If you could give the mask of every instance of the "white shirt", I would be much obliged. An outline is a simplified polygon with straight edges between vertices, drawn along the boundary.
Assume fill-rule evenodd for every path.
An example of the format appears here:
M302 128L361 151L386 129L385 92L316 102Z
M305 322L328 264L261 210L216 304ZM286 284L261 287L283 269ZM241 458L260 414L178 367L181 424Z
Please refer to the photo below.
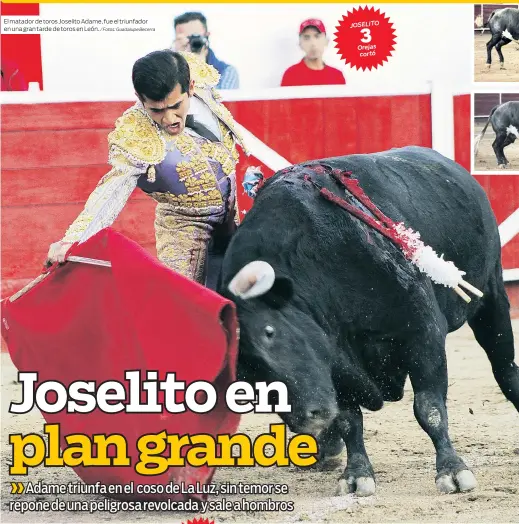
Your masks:
M195 118L195 120L205 126L220 140L223 139L217 118L206 104L196 96L192 96L190 99L190 108L187 114L192 114ZM196 134L192 129L186 128L186 131Z

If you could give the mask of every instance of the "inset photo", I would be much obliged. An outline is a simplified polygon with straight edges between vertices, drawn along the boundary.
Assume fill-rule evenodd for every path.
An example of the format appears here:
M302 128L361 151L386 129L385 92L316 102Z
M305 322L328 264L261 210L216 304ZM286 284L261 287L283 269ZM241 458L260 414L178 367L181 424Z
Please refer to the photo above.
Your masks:
M475 93L473 99L473 172L489 172L504 169L519 172L519 142L514 144L519 136L519 93Z
M519 4L474 4L474 82L519 82Z

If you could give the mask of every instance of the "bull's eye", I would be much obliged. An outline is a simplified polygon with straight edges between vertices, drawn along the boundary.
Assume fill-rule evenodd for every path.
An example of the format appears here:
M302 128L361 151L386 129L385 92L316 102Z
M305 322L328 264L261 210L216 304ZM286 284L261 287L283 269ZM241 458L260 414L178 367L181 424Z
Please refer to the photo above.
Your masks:
M268 325L265 328L265 333L268 338L272 338L274 335L275 330L274 329L272 326Z

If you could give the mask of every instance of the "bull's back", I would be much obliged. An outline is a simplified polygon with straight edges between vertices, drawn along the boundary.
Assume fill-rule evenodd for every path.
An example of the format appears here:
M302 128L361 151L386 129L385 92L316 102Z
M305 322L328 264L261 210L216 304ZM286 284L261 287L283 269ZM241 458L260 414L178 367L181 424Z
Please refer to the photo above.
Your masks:
M466 270L478 268L485 273L492 271L500 253L500 243L496 220L487 197L482 187L463 167L431 149L413 146L372 154L352 155L316 161L325 163L342 170L351 171L369 198L389 217L396 222L403 221L407 227L419 232L423 241L433 247L436 251Z
M517 129L519 129L519 101L509 101L497 106L492 115L492 127L496 133L504 131L509 126L513 126Z
M496 34L500 33L505 29L509 31L515 39L519 38L519 9L507 7L508 8L499 9L494 11L488 21L488 26L492 34Z
M415 147L408 147L379 153L329 158L304 163L271 178L260 191L252 208L247 214L231 242L223 266L223 284L227 283L246 264L254 260L265 260L297 281L300 288L313 297L323 295L324 290L333 290L331 295L348 296L349 313L368 327L376 324L381 331L394 328L390 317L379 318L378 312L385 311L390 303L390 310L404 318L418 313L406 300L409 287L418 273L406 266L398 266L403 259L389 239L370 231L368 226L344 209L324 198L317 189L304 179L309 177L339 196L345 197L345 191L331 177L303 167L322 164L345 171L351 171L368 197L388 217L419 232L423 241L466 273L465 279L483 291L488 289L500 257L500 243L497 225L486 194L474 178L462 167L430 149ZM459 297L443 286L435 286L436 297L451 331L461 326L469 314ZM477 307L477 301L472 301L471 308ZM338 309L329 313L333 317ZM375 302L381 307L371 307Z

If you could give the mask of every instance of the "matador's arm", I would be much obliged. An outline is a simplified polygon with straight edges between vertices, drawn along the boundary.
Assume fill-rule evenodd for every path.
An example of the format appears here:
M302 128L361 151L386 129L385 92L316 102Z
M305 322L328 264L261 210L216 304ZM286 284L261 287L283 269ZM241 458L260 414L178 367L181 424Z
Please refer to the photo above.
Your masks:
M138 178L148 170L152 164L157 163L162 159L164 152L164 144L157 132L146 116L137 110L129 109L116 123L116 129L109 134L109 164L113 167L99 182L89 197L82 211L66 231L63 242L84 242L101 230L111 225L123 209L137 184Z
M111 225L120 213L137 184L137 179L145 170L133 166L128 163L123 163L121 159L110 162L112 168L100 181L89 197L83 210L67 230L62 240L64 242L83 242L102 229Z

